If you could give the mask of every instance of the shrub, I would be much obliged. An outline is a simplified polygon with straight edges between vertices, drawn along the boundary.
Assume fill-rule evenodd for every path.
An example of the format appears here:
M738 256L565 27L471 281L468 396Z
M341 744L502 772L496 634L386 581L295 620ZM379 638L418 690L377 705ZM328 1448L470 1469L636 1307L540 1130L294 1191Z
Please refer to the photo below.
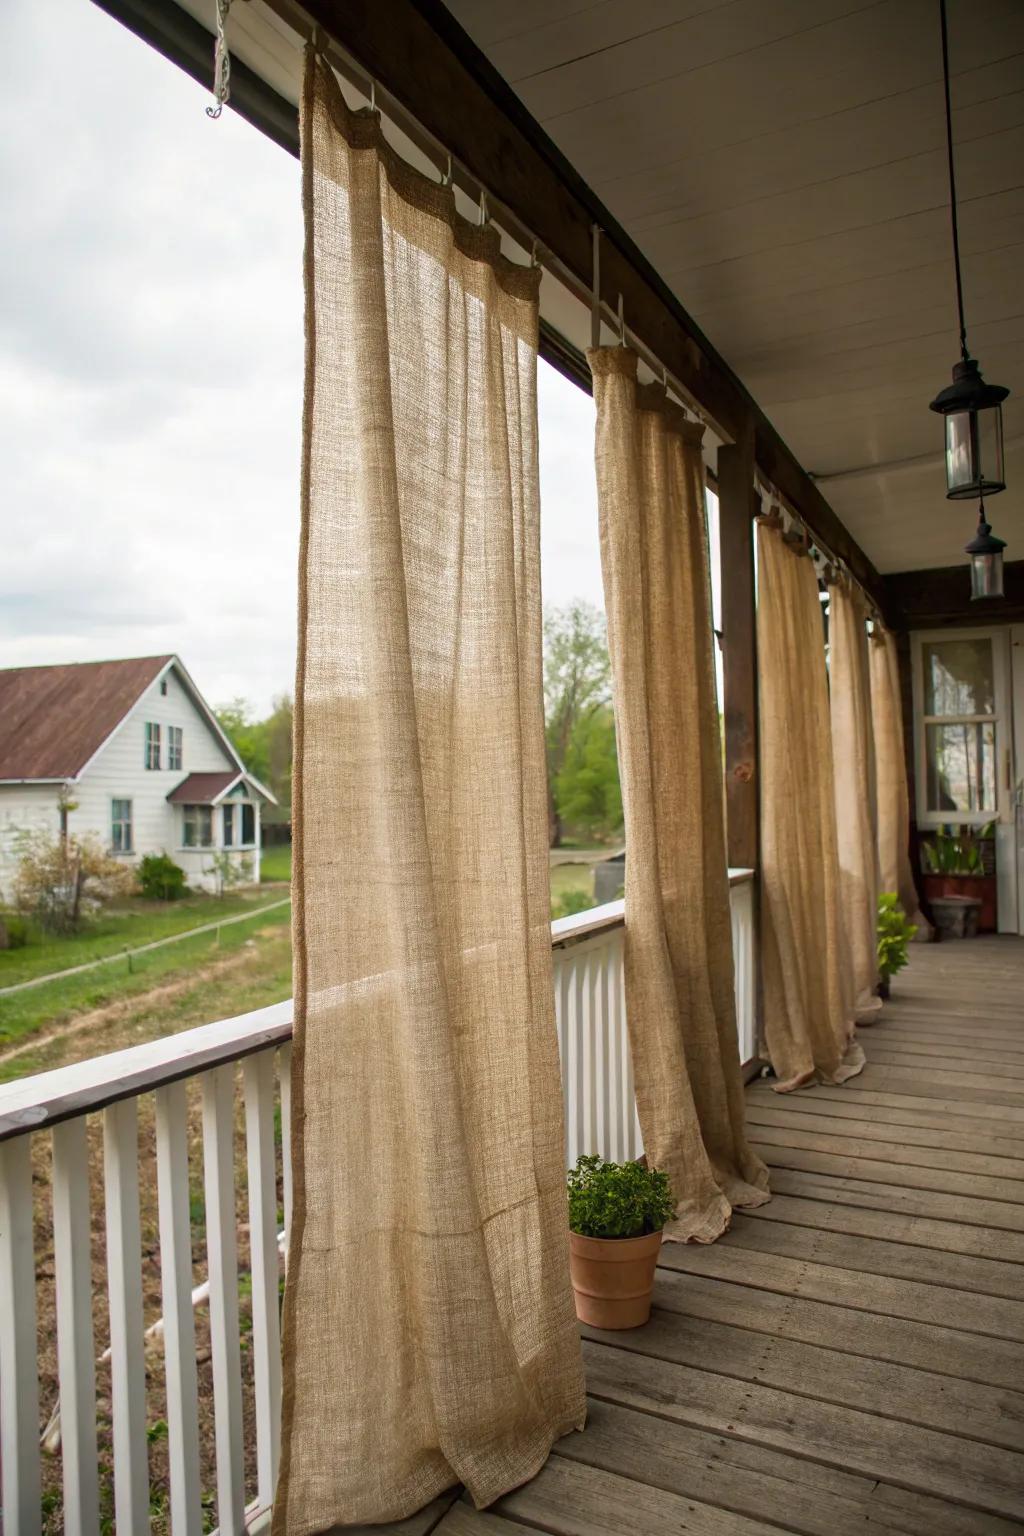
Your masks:
M553 920L587 911L595 905L592 895L584 889L578 888L571 888L566 891L556 900L551 903L551 915Z
M596 1156L581 1155L567 1176L569 1224L572 1231L592 1238L632 1238L660 1230L674 1213L674 1201L666 1174L634 1162L622 1164L608 1163Z
M186 891L186 878L184 870L165 853L157 855L147 855L141 860L138 870L139 885L143 896L149 899L171 901L181 898Z
M907 944L917 934L917 926L909 922L895 892L880 894L879 900L877 934L877 954L880 976L885 981L908 964Z
M29 941L29 925L25 918L15 913L0 913L0 950L5 949L11 950L23 948Z
M76 931L84 917L117 897L128 895L134 886L134 872L130 866L106 853L95 838L53 837L44 832L26 833L19 841L20 860L13 888L14 901L19 913L33 917L47 931L58 934Z

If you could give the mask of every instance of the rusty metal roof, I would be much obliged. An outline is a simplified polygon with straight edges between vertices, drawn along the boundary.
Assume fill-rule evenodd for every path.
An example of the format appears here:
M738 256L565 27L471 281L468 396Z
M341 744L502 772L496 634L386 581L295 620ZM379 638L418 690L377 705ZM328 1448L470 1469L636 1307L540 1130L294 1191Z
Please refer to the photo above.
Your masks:
M164 656L0 670L0 780L62 780L75 778L100 748L143 693L174 657Z
M194 805L213 804L220 795L241 779L248 779L237 767L223 771L192 772L165 797L171 804L190 804Z

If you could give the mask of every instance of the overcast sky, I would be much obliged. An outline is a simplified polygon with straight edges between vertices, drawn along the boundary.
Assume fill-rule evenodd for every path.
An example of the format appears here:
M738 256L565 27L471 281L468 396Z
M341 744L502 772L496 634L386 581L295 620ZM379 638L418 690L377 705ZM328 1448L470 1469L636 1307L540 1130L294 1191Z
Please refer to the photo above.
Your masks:
M293 681L297 499L302 355L301 220L298 162L228 110L217 123L206 119L207 93L87 0L0 0L0 602L0 667L178 651L212 704L246 696L260 712ZM601 603L593 463L593 406L585 395L542 363L539 372L545 602L560 604L577 595Z

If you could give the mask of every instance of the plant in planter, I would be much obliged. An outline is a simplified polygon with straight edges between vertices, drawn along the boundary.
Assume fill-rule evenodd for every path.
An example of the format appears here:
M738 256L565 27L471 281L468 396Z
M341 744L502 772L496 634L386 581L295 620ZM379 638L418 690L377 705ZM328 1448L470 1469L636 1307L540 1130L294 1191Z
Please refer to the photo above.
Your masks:
M918 931L917 926L908 920L895 892L883 892L879 898L877 929L877 954L880 980L879 985L879 996L889 997L891 977L906 966L908 959L907 947Z
M997 924L995 875L986 873L982 845L994 836L994 822L976 830L966 826L939 827L931 838L921 842L922 892L928 902L951 897L969 897L981 903L978 927L984 931L995 931Z
M596 1156L581 1155L567 1177L570 1236L570 1263L578 1319L601 1329L625 1329L640 1326L649 1319L655 1271L664 1225L674 1214L674 1201L666 1174L637 1163L608 1163Z

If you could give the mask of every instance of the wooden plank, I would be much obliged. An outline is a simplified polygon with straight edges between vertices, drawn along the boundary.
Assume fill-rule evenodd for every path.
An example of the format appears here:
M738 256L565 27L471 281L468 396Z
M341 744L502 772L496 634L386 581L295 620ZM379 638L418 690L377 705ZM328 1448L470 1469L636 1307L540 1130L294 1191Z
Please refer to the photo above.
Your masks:
M800 1149L860 1160L882 1160L896 1170L923 1169L985 1176L1020 1186L1016 1194L1012 1190L1000 1191L996 1198L1024 1199L1024 1159L1006 1154L998 1155L961 1149L949 1150L937 1145L912 1143L908 1133L907 1140L872 1139L793 1122L790 1116L780 1122L779 1117L760 1114L750 1125L751 1136L761 1145Z
M689 1531L705 1536L778 1536L778 1531L760 1519L749 1517L594 1467L581 1464L560 1456L552 1456L536 1477L500 1500L494 1508L557 1536L622 1536L626 1532L643 1532L645 1536L676 1536Z
M635 1352L586 1339L582 1345L589 1389L595 1397L776 1448L796 1457L817 1461L964 1505L985 1515L972 1528L981 1536L989 1536L998 1528L995 1516L1010 1522L1024 1517L1024 1457L1008 1450L962 1440L956 1436L761 1384L753 1379L734 1379L649 1356L640 1359ZM630 1336L639 1343L651 1340L648 1328ZM644 1529L638 1522L624 1529Z
M775 1145L760 1140L755 1126L751 1142L768 1166L823 1173L838 1177L894 1185L902 1190L915 1189L958 1195L969 1201L983 1199L990 1203L1004 1202L1016 1208L1019 1221L1024 1225L1024 1191L1016 1181L973 1174L961 1174L943 1169L912 1167L905 1164L895 1167L886 1162Z
M959 1072L911 1067L890 1063L874 1064L869 1058L868 1065L861 1077L851 1080L851 1092L855 1093L862 1078L864 1088L881 1087L920 1096L954 1096L965 1099L980 1099L987 1102L1024 1106L1024 1093L1008 1084L1001 1076L982 1072Z
M808 1260L845 1269L1018 1301L1024 1293L1024 1269L1021 1265L946 1251L944 1232L941 1246L918 1246L835 1230L835 1215L843 1213L843 1207L828 1207L820 1231L816 1226L790 1224L780 1217L774 1220L751 1220L734 1211L732 1229L719 1240L720 1245L782 1255L793 1259ZM779 1198L788 1206L800 1203Z
M767 1519L781 1530L805 1536L869 1536L873 1533L916 1530L928 1536L947 1529L943 1516L956 1515L947 1503L919 1494L918 1525L908 1525L905 1513L878 1500L874 1479L799 1459L774 1449L590 1398L585 1434L568 1434L554 1446L555 1454L741 1513Z
M881 1036L873 1036L871 1044L871 1062L875 1064L926 1071L929 1075L940 1072L952 1078L966 1077L970 1082L979 1077L987 1081L990 1074L993 1081L1012 1084L1024 1080L1024 1067L1005 1054L996 1060L991 1056L981 1059L977 1053L957 1052L951 1049L926 1055L900 1050L898 1043L890 1044Z
M1024 1034L994 1037L978 1031L969 1034L960 1032L950 1033L886 1024L883 1015L880 1025L872 1027L871 1040L889 1048L897 1047L903 1052L919 1055L951 1053L959 1057L967 1055L979 1060L1000 1062L1004 1059L1018 1061L1024 1058Z
M900 1127L899 1138L903 1139L902 1128L913 1127L964 1137L973 1145L1003 1146L1008 1143L1011 1155L1020 1155L1013 1144L1024 1146L1024 1123L969 1115L952 1116L943 1112L940 1104L925 1102L923 1107L890 1106L880 1095L878 1103L866 1103L863 1096L852 1098L847 1094L833 1098L803 1092L783 1095L752 1088L747 1093L746 1112L748 1120L753 1120L758 1113L779 1113L857 1121L864 1126L871 1125L883 1136L887 1127ZM907 1104L920 1106L920 1101L908 1099ZM897 1133L889 1130L889 1137L895 1137Z
M877 1210L963 1224L1015 1234L1024 1232L1024 1220L1019 1207L998 1201L975 1199L968 1201L942 1192L903 1188L853 1177L845 1177L780 1166L772 1172L772 1188L778 1192L871 1208Z
M1010 1340L1024 1344L1024 1300L1020 1291L1011 1300L859 1270L853 1271L818 1260L805 1259L728 1244L708 1245L665 1243L659 1262L664 1269L822 1302L826 1304L911 1321L915 1330L924 1325L956 1330L958 1343L963 1344L962 1335L982 1334L1000 1341ZM924 1346L917 1363L933 1369L930 1353L937 1344L925 1334ZM1024 1369L1024 1349L1014 1361L1012 1369ZM953 1374L974 1375L954 1363ZM963 1352L969 1357L976 1346L968 1342ZM1011 1374L1008 1383L1015 1385L1022 1379ZM846 1318L832 1324L845 1329Z
M813 1180L815 1176L775 1171L772 1200L764 1206L735 1213L736 1231L753 1223L789 1223L816 1231L823 1226L832 1234L880 1239L896 1244L923 1248L928 1253L973 1256L1011 1265L1024 1264L1024 1235L958 1221L872 1208L848 1200L828 1198L836 1182L824 1179L812 1184L800 1184L801 1180ZM784 1188L787 1183L793 1192L787 1195Z
M892 1319L700 1277L659 1274L655 1290L656 1316L643 1335L631 1333L628 1347L729 1376L761 1375L778 1387L827 1400L838 1400L870 1412L999 1444L1020 1447L1022 1396L1013 1383L1020 1383L1020 1346L949 1329ZM939 1359L935 1352L948 1348L949 1354Z
M842 1086L821 1084L788 1096L790 1104L854 1103L855 1113L864 1114L866 1106L894 1109L908 1109L924 1113L944 1115L950 1119L997 1120L1004 1124L1024 1125L1024 1108L1017 1104L1004 1105L989 1103L983 1096L970 1099L950 1098L934 1093L922 1096L859 1086L855 1092L851 1091L851 1083L861 1083L864 1074ZM767 1102L777 1103L782 1096L775 1092L764 1081L752 1084L747 1090L748 1099L756 1100L762 1098Z
M756 867L759 862L759 792L757 724L757 678L753 517L756 505L753 433L749 432L734 445L718 450L718 481L722 631L723 703L728 864Z

